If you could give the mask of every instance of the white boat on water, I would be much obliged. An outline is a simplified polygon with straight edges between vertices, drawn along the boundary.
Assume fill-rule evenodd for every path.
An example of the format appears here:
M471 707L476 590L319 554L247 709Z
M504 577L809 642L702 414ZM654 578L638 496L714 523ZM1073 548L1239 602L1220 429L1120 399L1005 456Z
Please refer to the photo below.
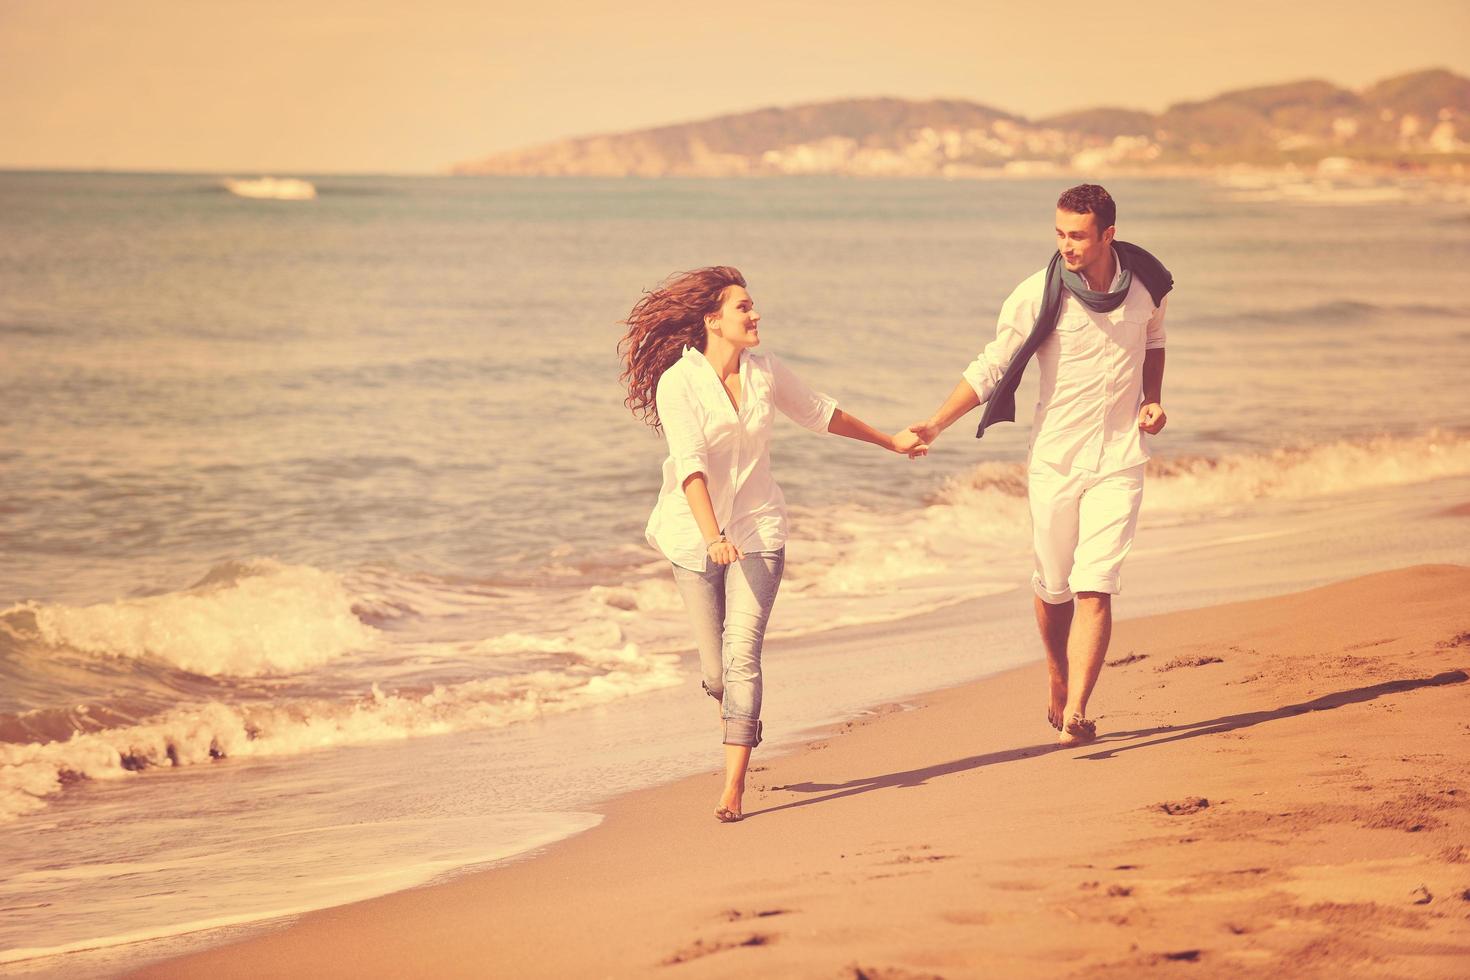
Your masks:
M317 196L316 188L308 181L295 178L277 178L266 176L248 179L226 178L222 183L230 193L243 197L257 199L288 200L311 200Z

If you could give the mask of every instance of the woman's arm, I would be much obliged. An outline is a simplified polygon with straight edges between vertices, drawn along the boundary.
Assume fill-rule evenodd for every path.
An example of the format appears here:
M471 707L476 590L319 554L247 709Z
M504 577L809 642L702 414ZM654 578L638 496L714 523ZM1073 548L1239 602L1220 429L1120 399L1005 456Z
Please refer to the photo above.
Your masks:
M917 435L908 429L892 435L880 432L861 420L840 409L834 409L826 431L833 434L873 444L885 449L913 457L927 454L927 446L922 445Z
M707 546L707 555L718 564L725 565L744 557L737 547L727 540L719 528L715 515L704 472L694 472L683 482L683 489L693 515Z
M676 474L707 547L707 555L720 564L727 564L744 556L724 538L718 524L707 484L708 449L695 399L686 384L681 383L671 368L661 378L657 387L656 402Z
M772 355L771 362L774 402L777 409L802 426L816 432L824 431L876 445L888 450L914 457L927 454L927 446L912 432L904 430L892 436L883 433L836 407L836 401L812 390L779 359Z

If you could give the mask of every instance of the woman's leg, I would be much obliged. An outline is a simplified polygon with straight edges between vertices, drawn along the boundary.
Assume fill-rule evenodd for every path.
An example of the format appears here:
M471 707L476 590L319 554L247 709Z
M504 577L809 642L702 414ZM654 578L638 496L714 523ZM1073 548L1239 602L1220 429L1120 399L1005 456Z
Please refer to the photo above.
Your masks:
M723 658L724 667L722 712L727 769L722 807L739 815L750 751L761 741L760 713L763 694L761 660L764 634L784 569L783 549L775 552L754 553L731 565L725 580L725 608Z
M705 570L696 572L674 565L673 576L689 619L700 661L703 689L718 702L723 701L724 689L722 651L726 600L725 595L726 566L719 565L706 558Z

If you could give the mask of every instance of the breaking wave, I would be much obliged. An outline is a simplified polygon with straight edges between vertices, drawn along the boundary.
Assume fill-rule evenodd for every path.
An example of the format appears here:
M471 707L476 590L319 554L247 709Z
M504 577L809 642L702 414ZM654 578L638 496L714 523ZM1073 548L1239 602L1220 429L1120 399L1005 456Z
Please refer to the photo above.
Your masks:
M1191 513L1266 499L1299 500L1470 474L1470 436L1457 432L1434 430L1418 436L1380 436L1220 457L1197 456L1153 459L1148 463L1144 514ZM994 511L997 504L1005 499L1026 497L1025 468L1021 463L990 462L979 465L963 477L948 480L930 502L936 505L981 509L1008 522L1014 514Z
M185 671L209 677L252 677L303 672L374 643L376 632L353 615L352 599L338 575L307 566L291 566L264 559L220 565L188 590L145 598L127 599L81 607L27 602L0 612L0 626L21 640L37 640L45 645L109 657L158 660Z
M615 700L679 683L681 671L677 655L642 655L630 643L617 656L605 654L595 663L575 663L557 668L431 687L427 690L386 693L375 683L367 695L351 701L317 699L235 704L215 702L176 708L138 725L74 734L67 740L41 743L0 743L0 821L44 809L45 799L77 781L119 779L150 768L191 766L227 758L289 756L326 749L497 727Z
M1420 483L1447 477L1470 474L1470 438L1458 433L1435 431L1412 437L1384 436L1365 439L1348 439L1315 446L1284 448L1262 453L1218 458L1198 457L1151 461L1144 507L1145 517L1154 513L1197 513L1263 500L1305 500L1370 489Z

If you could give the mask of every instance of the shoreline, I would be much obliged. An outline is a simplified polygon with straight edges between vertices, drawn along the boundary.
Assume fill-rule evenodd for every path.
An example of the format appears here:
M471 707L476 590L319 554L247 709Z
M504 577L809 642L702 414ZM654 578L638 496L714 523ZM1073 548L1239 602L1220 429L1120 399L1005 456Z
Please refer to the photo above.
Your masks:
M359 903L316 911L237 943L143 966L134 976L303 974L640 975L671 969L700 977L750 972L837 976L886 968L891 976L1035 975L1084 969L1107 976L1207 962L1217 971L1257 966L1313 972L1367 958L1393 969L1448 976L1470 947L1452 936L1470 914L1470 855L1453 849L1470 827L1470 741L1461 710L1470 659L1470 567L1418 565L1289 595L1120 621L1094 703L1102 737L1096 746L1054 751L1042 714L1040 661L887 706L820 731L800 745L755 760L742 824L722 827L710 815L720 775L708 772L611 799L598 826L502 865ZM1355 934L1326 947L1324 930L1345 928ZM1363 753L1342 752L1344 730Z

